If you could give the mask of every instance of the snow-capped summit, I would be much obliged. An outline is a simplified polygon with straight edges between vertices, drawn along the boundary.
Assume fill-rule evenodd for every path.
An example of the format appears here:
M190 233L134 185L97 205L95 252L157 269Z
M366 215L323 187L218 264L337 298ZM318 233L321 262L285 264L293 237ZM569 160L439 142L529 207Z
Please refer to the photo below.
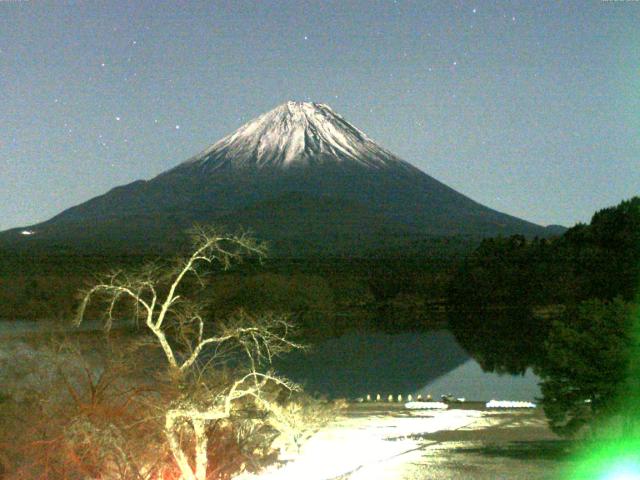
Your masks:
M288 101L250 121L183 164L191 166L195 164L209 171L225 167L285 168L313 164L354 162L361 166L378 169L400 164L405 168L409 165L379 146L363 133L345 120L327 105L317 103Z

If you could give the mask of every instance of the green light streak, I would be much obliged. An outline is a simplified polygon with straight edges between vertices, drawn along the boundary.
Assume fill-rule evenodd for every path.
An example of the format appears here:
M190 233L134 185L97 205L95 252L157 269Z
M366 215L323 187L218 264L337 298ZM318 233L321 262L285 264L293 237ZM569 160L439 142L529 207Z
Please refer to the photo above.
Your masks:
M627 379L617 399L611 399L615 404L614 410L617 414L612 415L608 423L604 424L584 446L574 458L569 468L560 478L568 480L640 480L640 420L640 317L638 308L634 308L630 332L631 339Z
M623 439L607 441L599 446L594 441L575 459L577 464L570 472L562 477L568 480L640 480L640 439Z

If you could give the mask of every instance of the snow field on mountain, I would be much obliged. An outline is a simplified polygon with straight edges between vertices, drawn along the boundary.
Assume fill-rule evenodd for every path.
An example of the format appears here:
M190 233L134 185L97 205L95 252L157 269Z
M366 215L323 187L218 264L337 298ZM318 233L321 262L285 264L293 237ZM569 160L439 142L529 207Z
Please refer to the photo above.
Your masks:
M227 161L236 167L285 168L298 164L306 165L309 161L338 163L349 161L367 168L381 168L395 166L406 168L407 164L386 150L380 147L362 132L350 124L326 105L306 102L293 102L289 101L248 122L232 133L186 162L188 164L199 163L206 169L215 170Z

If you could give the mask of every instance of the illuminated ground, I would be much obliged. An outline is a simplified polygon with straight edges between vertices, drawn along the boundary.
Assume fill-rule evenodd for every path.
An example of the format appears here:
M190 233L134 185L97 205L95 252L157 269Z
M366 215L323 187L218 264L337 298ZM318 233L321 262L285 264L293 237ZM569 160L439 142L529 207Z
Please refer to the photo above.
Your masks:
M280 468L261 474L260 479L286 480L303 478L311 480L338 479L410 480L435 479L555 479L566 464L567 446L547 429L543 414L538 410L485 411L478 405L468 405L464 408L430 412L404 411L396 405L380 404L362 404L350 408L343 417L311 439L292 460Z

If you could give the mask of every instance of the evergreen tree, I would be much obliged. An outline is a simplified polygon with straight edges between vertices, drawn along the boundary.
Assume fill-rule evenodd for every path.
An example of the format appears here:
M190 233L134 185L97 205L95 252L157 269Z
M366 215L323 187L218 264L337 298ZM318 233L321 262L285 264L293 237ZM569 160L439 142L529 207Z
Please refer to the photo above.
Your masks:
M568 308L560 319L552 323L545 346L545 360L537 370L542 379L541 388L543 397L541 402L552 429L559 434L573 435L586 426L604 418L615 411L619 399L625 396L624 387L626 383L632 345L633 306L618 297L611 301L589 300Z

